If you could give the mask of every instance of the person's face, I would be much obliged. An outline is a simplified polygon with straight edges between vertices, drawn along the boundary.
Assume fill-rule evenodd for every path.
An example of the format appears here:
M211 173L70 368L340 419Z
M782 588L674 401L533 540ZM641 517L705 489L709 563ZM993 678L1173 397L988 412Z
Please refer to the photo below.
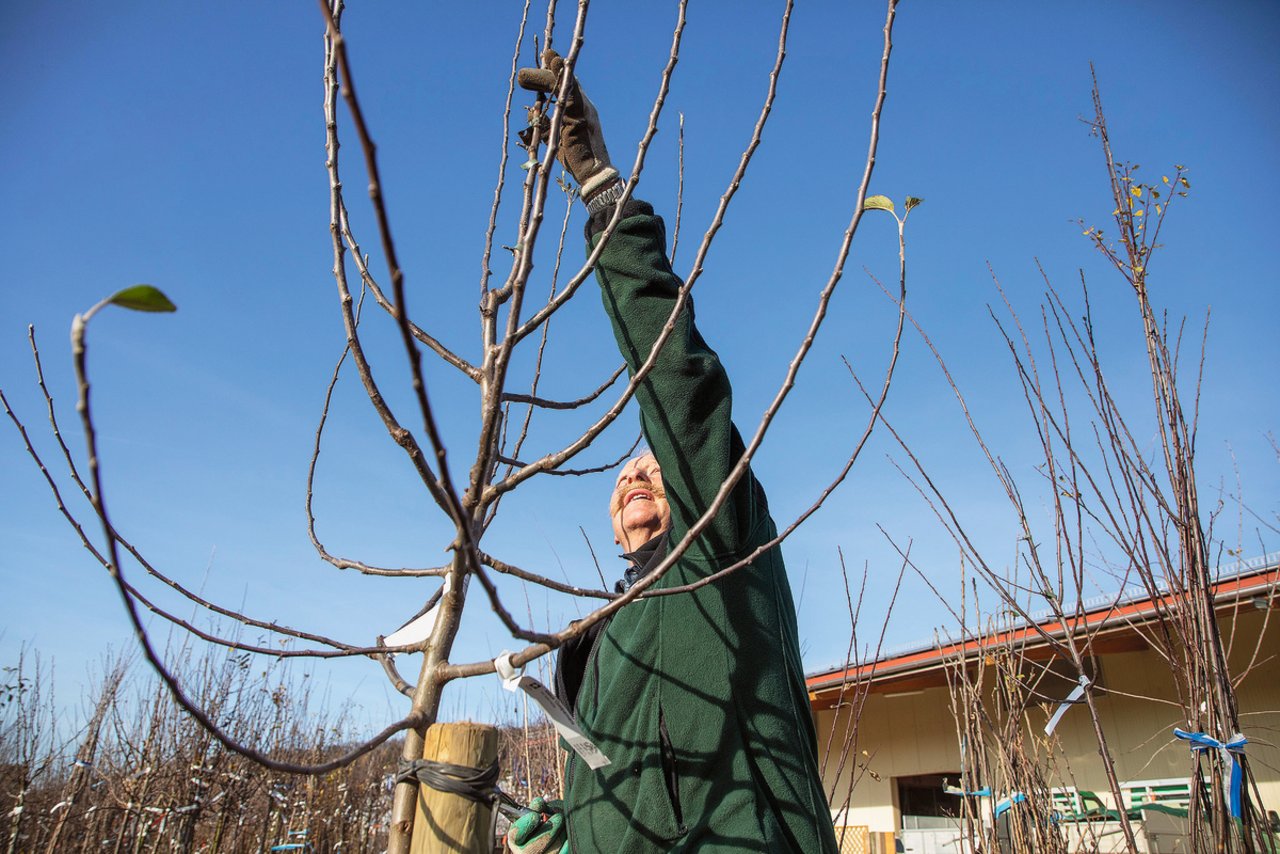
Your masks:
M668 527L670 523L670 508L666 498L660 467L652 454L646 454L627 462L619 473L610 503L610 510L616 542L629 551L639 547Z

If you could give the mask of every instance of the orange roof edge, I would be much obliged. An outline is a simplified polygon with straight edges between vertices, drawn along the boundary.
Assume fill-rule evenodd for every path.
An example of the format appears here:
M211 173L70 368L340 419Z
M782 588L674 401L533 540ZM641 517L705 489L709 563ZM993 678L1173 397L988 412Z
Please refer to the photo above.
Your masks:
M983 636L971 637L943 645L937 645L850 667L840 667L808 676L805 684L812 693L827 690L851 682L861 682L891 675L899 676L934 666L956 657L969 658L986 648L1009 645L1045 645L1044 634L1054 637L1065 636L1069 630L1073 634L1114 624L1121 626L1135 622L1148 622L1156 613L1156 603L1148 596L1130 602L1106 605L1064 621L1051 618L1031 625L1022 625ZM1268 565L1216 582L1212 588L1215 606L1228 604L1266 590L1274 591L1280 584L1280 566L1274 560L1276 554L1268 554ZM1168 602L1174 597L1167 595L1159 598L1160 605Z

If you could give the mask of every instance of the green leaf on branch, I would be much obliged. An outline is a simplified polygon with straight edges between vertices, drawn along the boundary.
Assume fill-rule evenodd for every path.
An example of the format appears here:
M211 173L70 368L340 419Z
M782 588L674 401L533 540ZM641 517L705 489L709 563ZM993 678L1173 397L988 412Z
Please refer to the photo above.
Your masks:
M907 196L905 202L905 211L909 211L920 204L924 201L922 198Z
M889 198L883 195L873 195L865 199L864 206L864 210L885 210L890 212L894 212L894 204Z
M132 310L148 312L176 312L176 307L163 292L151 285L141 284L121 290L113 295L108 299L108 303Z

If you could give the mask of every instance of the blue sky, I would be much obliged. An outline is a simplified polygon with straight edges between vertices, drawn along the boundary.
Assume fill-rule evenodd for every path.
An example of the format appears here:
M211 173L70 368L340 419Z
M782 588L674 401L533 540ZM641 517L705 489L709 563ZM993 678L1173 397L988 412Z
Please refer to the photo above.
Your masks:
M304 476L326 381L343 343L329 243L321 85L322 25L314 4L126 4L107 15L88 3L46 3L0 9L0 59L8 85L0 133L6 200L0 212L5 308L0 314L0 386L54 463L25 333L34 323L68 439L79 450L66 332L72 315L127 284L153 282L180 306L172 317L106 312L92 326L90 369L115 524L173 576L256 615L366 643L417 611L433 582L357 578L316 560L303 525ZM986 311L998 298L991 271L1026 317L1034 318L1047 277L1074 298L1081 270L1089 281L1111 379L1148 435L1153 429L1133 299L1083 237L1076 221L1103 222L1111 210L1100 152L1080 118L1090 114L1089 62L1096 64L1118 157L1140 162L1151 179L1185 163L1194 191L1172 214L1150 278L1159 304L1197 331L1212 308L1199 440L1202 489L1242 490L1250 506L1274 521L1280 469L1266 437L1280 416L1270 368L1277 363L1277 157L1280 153L1280 9L1273 2L1195 3L907 3L900 7L873 192L926 199L908 223L910 308L940 346L990 442L1031 490L1037 458L1009 362ZM795 11L778 101L751 171L709 256L696 292L700 327L730 368L740 426L749 431L776 390L831 270L863 167L884 11L879 3L801 3ZM429 9L352 5L345 23L362 100L379 148L388 204L416 320L475 359L480 256L502 142L501 111L520 8L515 3L469 3ZM674 218L677 113L685 115L685 206L676 270L684 272L755 124L776 46L781 3L693 3L671 95L637 193ZM61 700L72 703L102 650L129 644L126 620L108 579L75 542L12 428L0 428L0 568L5 580L0 657L9 664L26 643L56 660ZM957 551L891 461L902 456L884 437L872 443L844 489L786 547L809 669L840 660L849 637L836 548L854 573L869 572L861 637L874 640L898 564L877 525L912 548L940 590L957 593ZM888 216L865 218L822 337L756 465L780 523L800 512L842 463L866 415L839 357L872 378L883 370L893 313L864 270L888 282L896 275L896 238ZM446 529L350 375L341 383L317 478L319 535L333 552L391 566L439 562ZM1000 567L1014 555L1014 522L923 345L908 334L888 410ZM601 112L615 162L629 165L649 114L676 20L672 4L597 4L591 7L579 73ZM615 576L602 477L538 482L507 505L489 546L513 563L585 584L597 578L578 525ZM615 363L599 303L587 290L558 320L542 391L566 399L594 387ZM475 387L434 363L427 375L458 477L465 475L476 414ZM402 710L375 664L303 667L379 721ZM887 632L891 644L929 636L946 613L918 581L908 581ZM385 316L370 316L367 335L383 385L410 421L403 357ZM344 114L344 175L356 230L383 279L357 148ZM483 660L514 643L475 610L465 622L455 660ZM545 627L579 614L576 603L510 588L513 609ZM445 714L485 713L506 701L489 678L451 687ZM1277 545L1229 506L1220 531L1251 555ZM535 423L532 448L559 448L581 419L550 415ZM607 460L635 436L632 412L581 460ZM581 211L572 221L565 266L580 264ZM512 243L514 195L507 196L497 242ZM550 256L539 258L534 290L548 286ZM507 187L520 181L513 148ZM572 11L559 12L563 46Z

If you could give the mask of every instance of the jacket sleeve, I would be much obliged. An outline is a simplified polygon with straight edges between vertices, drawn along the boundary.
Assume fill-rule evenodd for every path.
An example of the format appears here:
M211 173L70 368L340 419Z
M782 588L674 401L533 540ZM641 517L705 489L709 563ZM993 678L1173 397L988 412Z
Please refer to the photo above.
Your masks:
M656 363L637 391L643 433L660 465L672 515L672 542L677 542L708 507L745 447L731 419L731 391L728 377L716 353L708 346L696 328L692 301L687 301ZM671 269L666 253L665 226L648 203L632 200L596 264L596 275L618 345L632 375L644 363L672 313L682 282ZM728 501L688 554L711 571L745 552L767 512L763 492L749 471L738 483ZM588 242L594 247L610 211L599 213L588 224Z

